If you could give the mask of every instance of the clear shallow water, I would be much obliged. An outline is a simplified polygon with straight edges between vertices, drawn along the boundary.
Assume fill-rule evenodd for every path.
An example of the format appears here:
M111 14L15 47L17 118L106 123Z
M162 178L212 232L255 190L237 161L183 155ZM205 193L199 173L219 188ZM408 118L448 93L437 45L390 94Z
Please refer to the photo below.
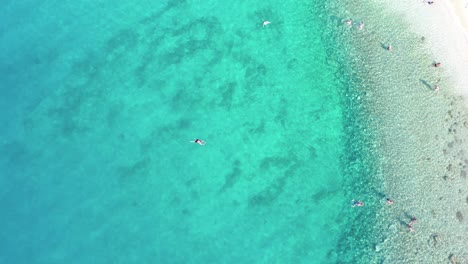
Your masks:
M354 173L353 158L348 161L345 185L351 193L364 195L367 202L366 209L354 222L345 228L349 243L342 248L357 245L356 254L344 254L340 260L352 263L437 263L466 261L466 223L462 218L466 202L466 159L464 155L466 130L462 125L466 117L466 104L452 93L453 73L446 68L436 69L429 65L435 61L445 60L431 55L431 45L439 40L423 35L416 30L408 30L413 20L408 21L401 13L391 12L381 1L369 1L361 5L351 1L341 3L344 9L343 16L352 18L356 21L365 21L366 27L362 31L351 29L341 35L349 56L346 64L353 72L351 91L347 94L351 105L359 101L356 121L362 126L360 130L363 139L350 148L359 150L363 163L359 162L360 173ZM415 232L409 232L407 224L412 216L418 218ZM390 197L396 201L392 206L385 206L385 197ZM434 92L435 83L446 89L441 92ZM387 44L392 44L393 52L386 51ZM361 172L366 172L364 178L359 177ZM367 205L373 207L369 213ZM426 8L422 5L413 8Z
M352 262L366 252L370 231L352 223L362 220L372 221L372 207L365 211L349 210L349 198L367 198L365 175L370 172L370 159L366 158L361 136L364 125L359 104L350 100L354 81L343 66L346 52L334 32L340 25L340 18L327 13L328 6L313 2L240 3L194 2L174 1L157 4L149 1L136 4L124 1L103 3L62 1L39 4L9 2L1 10L3 19L1 41L2 99L0 120L8 126L2 132L1 191L0 198L4 211L0 261L11 263L317 263ZM202 147L188 143L196 137L206 140L208 145ZM262 18L273 22L262 30Z

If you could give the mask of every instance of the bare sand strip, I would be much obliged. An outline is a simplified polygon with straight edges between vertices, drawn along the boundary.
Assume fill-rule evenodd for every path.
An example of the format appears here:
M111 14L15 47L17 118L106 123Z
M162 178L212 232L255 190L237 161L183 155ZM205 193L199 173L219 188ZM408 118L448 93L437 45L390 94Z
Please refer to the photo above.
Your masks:
M402 1L397 4L388 5L397 12L403 14L410 21L414 31L426 37L430 43L432 54L441 61L447 73L457 92L461 93L464 97L468 97L468 0L436 0L430 5L421 1Z

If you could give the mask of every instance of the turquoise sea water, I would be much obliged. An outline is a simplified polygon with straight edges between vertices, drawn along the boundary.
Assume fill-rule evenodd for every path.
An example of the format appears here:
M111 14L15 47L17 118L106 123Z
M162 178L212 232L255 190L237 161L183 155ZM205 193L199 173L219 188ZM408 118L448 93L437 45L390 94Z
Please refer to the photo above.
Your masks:
M0 203L3 207L0 263L354 263L368 253L375 230L359 223L372 222L372 207L366 210L350 210L350 198L367 199L370 192L365 181L371 162L365 155L365 112L354 99L353 84L358 83L346 67L346 47L338 36L347 29L335 13L337 1L262 2L174 1L119 1L36 1L6 2L0 9L1 123L1 182ZM204 147L190 143L195 137L207 141ZM262 29L262 18L273 22Z

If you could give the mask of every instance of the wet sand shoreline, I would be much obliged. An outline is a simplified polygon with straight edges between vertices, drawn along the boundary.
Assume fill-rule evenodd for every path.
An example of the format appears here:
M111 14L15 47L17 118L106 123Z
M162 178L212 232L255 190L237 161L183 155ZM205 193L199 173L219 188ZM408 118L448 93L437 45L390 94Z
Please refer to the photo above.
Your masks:
M433 71L432 81L424 82L425 78L420 78L422 83L430 88L440 84L441 90L432 99L422 94L415 96L415 100L427 100L429 104L424 105L420 108L408 107L406 113L400 113L400 118L381 127L382 138L391 142L382 152L394 156L382 163L388 193L393 194L400 205L390 208L390 217L398 219L399 223L388 226L389 234L393 234L382 246L393 247L387 259L391 263L468 263L468 234L467 230L468 204L467 174L468 162L468 113L466 96L468 92L468 42L462 24L462 16L454 16L452 3L438 1L432 5L409 4L398 8L413 27L412 31L425 37L425 45L435 62L442 61L442 67ZM394 135L393 127L398 120L405 129L401 133L401 137ZM415 231L411 233L406 226L412 216L419 219L413 226ZM404 117L413 116L410 120Z
M366 22L364 30L351 29L346 35L352 47L350 51L351 65L361 82L359 88L361 96L356 98L368 112L368 129L372 131L375 137L373 144L369 149L377 158L373 178L381 182L380 189L376 190L374 195L380 197L381 209L376 212L377 220L375 224L382 233L375 234L376 242L373 246L373 259L377 264L381 260L385 263L468 263L468 161L468 43L459 20L455 18L448 4L439 1L431 5L418 1L389 6L375 0L363 5L349 4L346 15ZM418 220L412 225L414 232L409 231L408 225L413 216ZM396 202L391 206L385 205L385 197L389 197ZM430 67L437 62L442 62L442 67ZM392 44L392 52L385 48ZM436 86L440 86L440 91L435 91Z

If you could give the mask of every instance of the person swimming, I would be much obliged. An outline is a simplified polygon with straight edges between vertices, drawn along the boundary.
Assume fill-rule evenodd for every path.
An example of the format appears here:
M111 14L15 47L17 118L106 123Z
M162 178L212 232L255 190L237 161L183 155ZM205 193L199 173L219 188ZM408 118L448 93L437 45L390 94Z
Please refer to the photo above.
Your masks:
M392 51L393 49L391 45L388 45L387 48L388 51Z
M364 27L364 22L360 22L358 25L358 27L361 31Z
M392 205L394 202L392 199L388 198L386 200L387 205Z
M353 207L357 207L355 206L360 207L364 206L364 203L360 201L354 200L353 198L352 202L354 203L350 206Z
M207 143L205 141L198 139L193 140L195 141L191 141L189 142L195 143L200 145L204 145Z
M272 24L270 23L272 22L268 21L262 19L263 23L262 27L265 28L265 26L269 25L267 24Z
M437 62L431 65L434 67L436 67L436 68L441 66L441 63L439 62Z
M348 25L352 25L352 21L353 23L352 19L349 19L344 22L345 23Z

